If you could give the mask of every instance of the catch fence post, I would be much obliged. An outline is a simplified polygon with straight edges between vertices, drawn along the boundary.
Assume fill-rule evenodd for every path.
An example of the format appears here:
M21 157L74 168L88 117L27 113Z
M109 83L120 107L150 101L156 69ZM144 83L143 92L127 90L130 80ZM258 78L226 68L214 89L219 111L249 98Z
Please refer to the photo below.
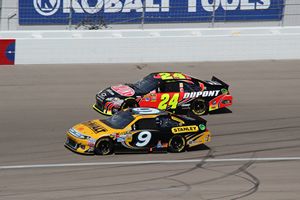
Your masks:
M68 27L70 31L72 28L72 6L73 0L70 0L69 11L69 19L68 26L70 27Z

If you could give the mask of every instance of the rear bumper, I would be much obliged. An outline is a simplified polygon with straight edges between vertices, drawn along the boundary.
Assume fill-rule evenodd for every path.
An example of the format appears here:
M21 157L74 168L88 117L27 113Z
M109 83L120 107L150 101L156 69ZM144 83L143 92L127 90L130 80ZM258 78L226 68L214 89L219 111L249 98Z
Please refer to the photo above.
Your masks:
M204 144L211 141L211 132L209 130L205 130L204 132L199 135L197 135L193 137L188 140L187 141L187 147L190 148L203 144Z
M213 99L209 102L209 111L217 110L218 109L227 107L232 105L232 101L233 99L231 95L227 94L222 94L224 95L221 95Z

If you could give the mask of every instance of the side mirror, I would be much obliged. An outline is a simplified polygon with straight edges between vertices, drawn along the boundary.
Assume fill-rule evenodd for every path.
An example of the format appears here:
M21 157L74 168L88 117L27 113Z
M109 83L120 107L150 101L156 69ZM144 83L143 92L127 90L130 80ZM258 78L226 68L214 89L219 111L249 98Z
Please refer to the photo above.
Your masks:
M156 89L156 93L160 93L160 88L159 85Z
M157 117L156 119L155 117L155 122L157 127L159 127L161 124L161 120Z

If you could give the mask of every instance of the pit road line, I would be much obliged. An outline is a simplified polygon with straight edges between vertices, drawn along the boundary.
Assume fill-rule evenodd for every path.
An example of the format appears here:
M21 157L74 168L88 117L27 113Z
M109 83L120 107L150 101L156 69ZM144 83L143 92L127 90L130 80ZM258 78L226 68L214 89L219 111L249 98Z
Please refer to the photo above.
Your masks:
M133 161L111 162L102 162L80 163L73 163L51 164L47 164L25 165L18 165L4 166L0 166L0 170L11 169L21 169L40 168L47 168L66 167L70 167L91 166L96 166L117 165L135 165L156 164L164 164L185 163L195 163L204 161L207 162L232 162L261 161L300 161L300 157L273 157L275 158L269 157L271 158L238 158L216 159L200 159L178 160L166 160L144 161Z

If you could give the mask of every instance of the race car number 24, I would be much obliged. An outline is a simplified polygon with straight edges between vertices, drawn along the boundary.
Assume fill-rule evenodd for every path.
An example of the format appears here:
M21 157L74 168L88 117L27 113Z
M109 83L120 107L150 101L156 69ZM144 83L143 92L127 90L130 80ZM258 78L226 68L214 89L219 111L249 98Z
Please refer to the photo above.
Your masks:
M166 80L177 79L185 79L186 77L181 73L162 73L158 74L160 75L162 80Z
M140 132L137 139L138 139L138 143L137 141L136 146L140 147L144 147L145 146L150 142L151 138L151 133L148 131L144 131Z
M162 94L161 99L161 101L159 105L158 106L159 109L164 110L169 106L171 109L175 109L177 106L179 97L179 93L175 93L172 97L173 98L170 98L170 94L164 93L166 94Z

